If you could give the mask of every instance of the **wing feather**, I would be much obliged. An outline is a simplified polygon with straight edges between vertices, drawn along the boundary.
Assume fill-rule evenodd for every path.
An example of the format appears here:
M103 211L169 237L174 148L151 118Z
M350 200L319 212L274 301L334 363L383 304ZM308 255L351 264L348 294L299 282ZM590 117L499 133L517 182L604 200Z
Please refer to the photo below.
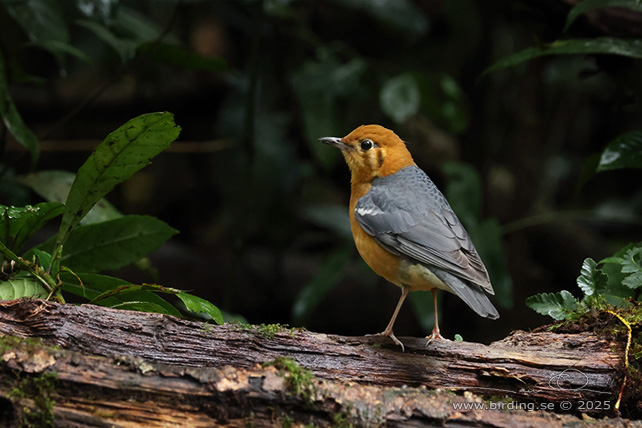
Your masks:
M493 295L493 290L486 270L469 236L443 195L425 173L415 165L404 168L393 175L374 179L369 192L356 203L355 216L361 227L389 251L402 255L428 266L434 266L463 280L472 282Z

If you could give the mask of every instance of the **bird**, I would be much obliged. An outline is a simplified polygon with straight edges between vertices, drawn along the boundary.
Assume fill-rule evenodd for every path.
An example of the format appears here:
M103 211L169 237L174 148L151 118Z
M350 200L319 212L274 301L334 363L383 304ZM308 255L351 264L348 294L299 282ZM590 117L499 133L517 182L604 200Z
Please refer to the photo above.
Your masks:
M492 319L499 319L499 314L485 293L495 295L487 270L467 232L443 195L426 173L417 166L405 142L391 130L379 125L360 125L344 137L323 137L318 141L340 149L351 173L351 193L349 207L351 231L359 254L375 273L401 288L402 293L386 329L377 335L387 336L405 352L404 344L394 335L393 326L403 303L410 291L432 291L435 319L432 334L426 337L427 345L438 339L444 339L439 330L437 307L437 291L442 290L455 294L480 316Z

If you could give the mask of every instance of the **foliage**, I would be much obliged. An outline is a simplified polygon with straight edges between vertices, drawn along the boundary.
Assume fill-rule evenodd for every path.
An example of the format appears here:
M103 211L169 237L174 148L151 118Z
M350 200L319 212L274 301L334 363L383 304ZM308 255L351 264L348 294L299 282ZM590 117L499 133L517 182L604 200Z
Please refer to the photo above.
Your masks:
M635 187L637 171L613 171L593 179L601 154L597 152L586 176L587 185L576 190L568 181L583 158L639 126L639 60L635 58L635 41L604 31L579 16L590 7L616 3L612 0L578 2L573 16L546 2L513 1L501 6L465 0L427 2L366 0L167 2L0 0L2 119L0 126L0 204L20 206L46 201L65 202L74 174L48 170L77 170L79 145L67 153L58 149L84 139L102 139L107 132L144 111L171 110L183 127L184 145L110 194L111 206L102 198L73 230L122 216L115 208L159 217L182 231L162 255L172 252L172 260L161 271L223 302L226 309L243 313L254 323L287 323L338 332L374 331L381 319L367 313L388 311L390 291L372 287L378 279L356 255L347 217L349 178L339 153L318 143L319 136L342 136L361 123L379 123L395 130L407 142L417 163L437 182L468 229L491 274L498 304L507 309L512 302L512 289L503 247L507 248L514 282L524 291L548 278L554 287L576 275L569 260L587 241L567 238L563 247L535 229L498 226L545 217L553 228L570 218L559 213L582 211L581 235L609 246L631 238L639 218L640 195L623 199ZM103 271L84 270L60 273L66 286L92 299L130 282L110 282ZM536 50L577 49L578 55L545 55L525 66L477 76L496 59L535 45ZM149 301L150 294L176 298L147 283L100 299L120 307ZM634 56L579 54L580 47L555 41L590 40L607 37L603 50L622 45ZM465 336L483 340L501 332L444 312L448 322ZM430 293L412 293L418 319L432 325ZM352 304L357 289L368 305L354 305L348 317L335 316L332 309ZM54 239L28 256L45 259L56 244ZM63 247L63 258L75 237L72 231ZM146 232L146 237L162 240L162 233ZM18 131L30 128L36 142ZM441 168L448 161L467 166ZM613 225L614 215L628 220ZM15 290L25 285L13 277ZM177 310L155 301L165 311ZM567 18L569 33L561 32Z
M177 310L155 293L167 293L176 295L188 310L197 316L203 314L219 324L223 322L220 311L209 302L181 291L155 285L134 285L116 278L94 274L100 271L117 269L135 262L159 247L177 231L158 219L147 216L119 216L111 220L80 226L80 222L101 199L117 185L148 164L152 158L165 149L177 138L180 130L169 113L156 113L143 115L131 120L107 136L80 168L74 179L65 202L45 202L35 206L17 207L0 206L0 252L3 257L3 277L0 283L0 298L38 297L54 298L63 302L62 291L82 296L92 303L115 307L180 315ZM22 257L17 255L25 243L48 221L61 215L62 219L56 236L26 252Z
M582 299L577 299L568 291L564 290L554 293L542 293L528 298L525 303L540 314L548 315L557 320L573 318L595 309L601 309L607 305L622 307L628 305L628 299L639 300L640 294L639 289L642 285L642 267L640 263L642 248L639 244L630 244L615 255L601 261L602 268L592 258L585 258L577 284L583 294ZM642 40L635 38L609 37L595 37L588 39L576 39L558 40L526 49L503 58L485 70L484 74L517 65L539 57L551 55L614 55L635 59L642 59ZM597 172L630 168L642 168L642 131L633 130L620 135L607 144L601 153L592 157L585 163L584 170L580 178L580 185L585 184L589 176ZM568 13L564 30L567 31L580 15L587 12L608 7L620 7L638 11L642 10L640 2L636 0L583 0L576 4Z
M639 300L642 288L642 243L630 244L620 250L613 256L598 262L604 265L601 269L592 258L585 259L582 266L580 275L577 279L577 284L584 296L580 299L575 298L570 292L565 290L555 293L542 293L529 297L526 301L527 306L541 314L550 316L556 320L573 319L595 309L599 310L603 309L608 305L623 307L627 306L629 299Z

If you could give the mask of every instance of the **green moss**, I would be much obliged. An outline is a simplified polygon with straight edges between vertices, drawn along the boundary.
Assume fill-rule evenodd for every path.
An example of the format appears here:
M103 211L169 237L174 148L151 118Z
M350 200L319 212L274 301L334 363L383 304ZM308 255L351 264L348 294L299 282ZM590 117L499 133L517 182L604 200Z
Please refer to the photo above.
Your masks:
M291 328L286 324L260 324L256 325L233 322L234 323L229 323L236 328L255 333L264 338L272 341L278 333L284 333L289 335L294 338L297 332L306 331L308 330L304 328Z
M300 366L297 362L290 358L284 357L279 357L274 360L263 364L263 366L273 366L279 370L279 375L284 378L286 386L290 392L302 397L307 404L312 404L317 391L313 381L314 377L312 372Z
M20 411L18 417L18 427L44 427L53 426L54 419L53 408L55 403L52 397L56 385L57 373L48 373L30 374L22 372L16 372L14 382L7 385L10 389L8 396L17 406ZM30 355L38 353L57 353L61 347L46 344L41 338L24 338L8 335L0 337L0 354L14 351L26 353Z
M57 379L57 374L53 373L43 373L37 376L18 376L9 396L12 400L22 401L27 399L32 401L34 405L23 405L21 414L19 416L19 427L54 427L54 418L53 409L55 402L51 397L53 391L54 391Z
M46 344L42 338L26 338L8 335L0 337L0 353L4 353L6 351L19 348L30 353L36 350L45 349L55 351L62 349L57 345L52 345Z
M343 412L341 412L333 414L333 422L332 427L335 428L353 428L353 424L349 422L348 418L347 417Z

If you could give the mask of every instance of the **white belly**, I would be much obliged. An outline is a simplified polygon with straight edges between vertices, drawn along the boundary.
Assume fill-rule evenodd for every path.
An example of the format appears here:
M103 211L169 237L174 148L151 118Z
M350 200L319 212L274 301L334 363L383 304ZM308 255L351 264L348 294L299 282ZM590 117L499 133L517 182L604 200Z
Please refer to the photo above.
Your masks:
M420 264L414 263L404 260L399 267L398 275L403 283L410 287L411 290L428 290L436 288L451 292L451 288L426 267Z

